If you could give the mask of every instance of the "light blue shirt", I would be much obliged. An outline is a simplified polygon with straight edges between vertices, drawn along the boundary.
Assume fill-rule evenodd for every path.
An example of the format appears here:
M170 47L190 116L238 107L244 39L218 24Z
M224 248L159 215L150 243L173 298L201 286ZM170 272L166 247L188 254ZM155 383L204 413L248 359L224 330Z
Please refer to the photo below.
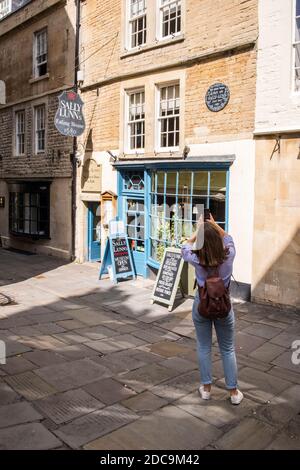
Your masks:
M233 269L233 263L235 256L236 252L234 243L232 237L229 235L225 235L223 238L224 247L228 249L227 259L219 266L219 275L223 280L225 286L227 287L229 284ZM208 270L200 265L198 257L192 250L192 244L186 243L188 244L183 245L181 250L182 252L182 258L187 262L193 265L195 268L196 277L198 285L203 287L208 274Z

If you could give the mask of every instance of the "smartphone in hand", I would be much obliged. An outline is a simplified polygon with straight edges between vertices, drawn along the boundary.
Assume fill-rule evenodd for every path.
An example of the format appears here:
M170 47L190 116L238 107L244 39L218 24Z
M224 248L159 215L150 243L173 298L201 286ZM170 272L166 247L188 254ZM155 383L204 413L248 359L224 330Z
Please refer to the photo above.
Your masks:
M209 220L210 220L210 214L211 214L209 209L205 208L204 211L204 221Z

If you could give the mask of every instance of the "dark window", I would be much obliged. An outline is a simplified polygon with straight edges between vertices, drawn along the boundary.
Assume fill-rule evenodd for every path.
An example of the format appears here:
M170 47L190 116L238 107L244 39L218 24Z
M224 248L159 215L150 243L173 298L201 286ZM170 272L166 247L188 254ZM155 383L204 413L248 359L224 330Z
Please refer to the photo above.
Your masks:
M11 186L9 201L9 228L11 233L38 238L49 238L49 206L50 192L49 183L43 183L39 184L35 183L26 183L22 184L15 184Z

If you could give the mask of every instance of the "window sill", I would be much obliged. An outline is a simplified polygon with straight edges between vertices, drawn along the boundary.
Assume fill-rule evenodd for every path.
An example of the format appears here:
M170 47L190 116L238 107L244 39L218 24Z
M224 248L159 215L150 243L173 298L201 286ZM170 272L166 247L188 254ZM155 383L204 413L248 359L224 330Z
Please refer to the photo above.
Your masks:
M136 55L156 49L164 47L177 43L183 42L185 38L183 34L179 36L175 36L174 38L160 39L155 41L155 43L130 50L126 50L121 54L120 59L124 59L128 57Z
M47 235L30 234L19 232L10 231L10 234L13 236L20 238L35 240L51 240L51 238Z
M40 81L49 79L50 78L50 74L48 73L44 75L39 77L36 77L29 79L29 83L32 84Z

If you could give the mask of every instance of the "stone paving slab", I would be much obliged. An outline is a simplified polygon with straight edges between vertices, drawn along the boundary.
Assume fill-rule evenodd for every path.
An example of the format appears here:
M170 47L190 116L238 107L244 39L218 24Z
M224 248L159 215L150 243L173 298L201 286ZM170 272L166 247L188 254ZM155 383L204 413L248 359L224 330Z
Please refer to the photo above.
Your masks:
M79 329L76 330L76 333L82 337L83 337L85 342L91 341L100 340L114 336L118 336L120 334L119 333L115 331L104 326L100 325L101 326L87 327Z
M91 357L91 360L107 368L111 373L111 375L116 374L122 373L137 369L147 364L146 360L140 360L138 355L134 357L133 352L139 352L136 350L127 350L129 351L124 351L113 353L107 356L95 357Z
M80 416L89 414L100 408L104 407L104 404L87 393L84 390L78 389L50 396L35 402L35 404L42 413L50 418L54 423L59 424L65 423L79 417Z
M4 428L8 426L14 426L20 424L28 423L30 422L42 420L43 416L34 409L30 403L22 401L24 402L20 402L4 406L0 406L0 428ZM0 446L1 448L1 441Z
M246 367L247 368L243 368L239 374L239 386L248 397L260 401L265 402L282 392L290 386L290 383L285 380L277 378L266 373Z
M278 335L274 337L270 340L271 343L276 344L285 348L291 348L292 342L300 338L299 337L296 333L289 333L283 332Z
M39 399L52 394L56 392L55 388L50 385L32 372L31 371L19 374L13 376L6 376L5 381L17 392L28 400L30 401Z
M146 342L130 334L123 334L125 335L115 336L112 338L108 338L104 340L94 341L87 342L86 345L91 348L103 353L106 354L140 346L146 344Z
M300 384L300 370L299 373L295 372L275 366L273 366L268 372L269 374L286 380L292 383L299 384Z
M155 395L148 391L146 391L127 399L122 401L122 405L123 405L137 413L143 413L143 414L152 412L168 404L168 401L162 398Z
M218 449L231 450L258 450L265 449L271 442L277 432L277 429L261 421L252 418L248 418L244 420L237 426L232 429L219 439L215 444Z
M231 425L239 421L247 415L252 415L259 405L257 403L245 398L239 406L233 406L230 401L228 392L224 390L214 387L212 391L212 399L208 401L205 401L201 399L198 392L195 392L182 398L174 403L177 406L196 417L203 420L208 423L220 428L226 425Z
M200 379L198 371L192 371L183 375L179 375L176 377L163 383L150 388L150 391L159 397L164 398L170 402L174 401L191 392L199 387L199 383Z
M285 348L269 342L267 342L261 346L252 352L251 351L250 356L254 358L262 361L266 363L268 363L280 355L284 352L285 352Z
M25 353L29 351L31 351L32 348L29 346L22 344L18 341L5 340L6 350L6 356L9 357L10 357Z
M293 364L292 359L292 352L291 350L289 351L284 353L279 356L275 359L272 360L271 363L282 368L289 369L287 370L293 371L296 373L300 373L300 365L298 364Z
M151 450L155 449L162 450L195 450L202 449L215 440L221 435L221 431L199 419L174 406L167 406L128 425L104 437L91 442L83 448L90 450L132 450L136 449Z
M138 415L124 407L117 404L89 414L83 417L75 419L75 420L68 424L59 428L55 433L57 436L74 449L78 448L99 437L109 433L137 419Z
M192 362L181 357L172 357L166 359L161 362L159 362L159 365L164 366L162 367L170 368L183 373L193 370L198 369L197 364L194 363L196 362Z
M285 390L279 395L272 398L266 406L259 408L257 412L257 416L265 420L271 424L285 424L291 420L292 418L300 413L300 385L293 385L293 386Z
M241 332L237 332L235 340L236 346L236 351L239 352L239 351L243 353L244 354L249 354L263 344L264 344L265 340L264 338L260 338L256 336L247 334L243 331Z
M187 353L189 349L185 346L173 341L161 341L150 346L149 351L167 358L172 357L178 356L178 355Z
M84 387L87 392L101 401L107 405L111 405L115 403L123 400L136 394L134 391L123 385L119 382L111 378L107 378L90 384Z
M16 426L15 426L0 430L0 450L48 450L58 448L62 443L40 423L32 423Z
M36 374L54 387L59 391L63 392L72 389L77 388L110 375L109 371L104 367L88 359L83 359L45 367L36 370Z
M83 344L77 344L74 344L63 347L65 348L59 353L68 360L74 360L87 358L95 356L99 355L98 354L97 350L92 349L87 346Z
M1 405L4 405L12 403L17 401L21 398L20 397L8 384L3 381L3 379L0 379L0 401Z
M23 358L27 359L34 364L39 367L43 367L47 366L54 365L64 362L68 359L65 358L61 355L55 352L51 351L34 350L34 351L26 353L23 357Z
M130 372L117 377L116 378L124 384L125 384L135 391L140 392L144 391L148 389L152 386L168 379L177 374L174 370L163 367L157 364L150 364Z
M3 370L6 374L11 375L12 375L28 371L34 369L36 366L31 362L20 355L18 356L10 357L6 359L6 364L1 366L1 370Z
M251 325L247 328L243 330L244 333L261 337L261 338L270 339L276 336L281 333L281 329L276 327L260 323L258 324L256 323Z

